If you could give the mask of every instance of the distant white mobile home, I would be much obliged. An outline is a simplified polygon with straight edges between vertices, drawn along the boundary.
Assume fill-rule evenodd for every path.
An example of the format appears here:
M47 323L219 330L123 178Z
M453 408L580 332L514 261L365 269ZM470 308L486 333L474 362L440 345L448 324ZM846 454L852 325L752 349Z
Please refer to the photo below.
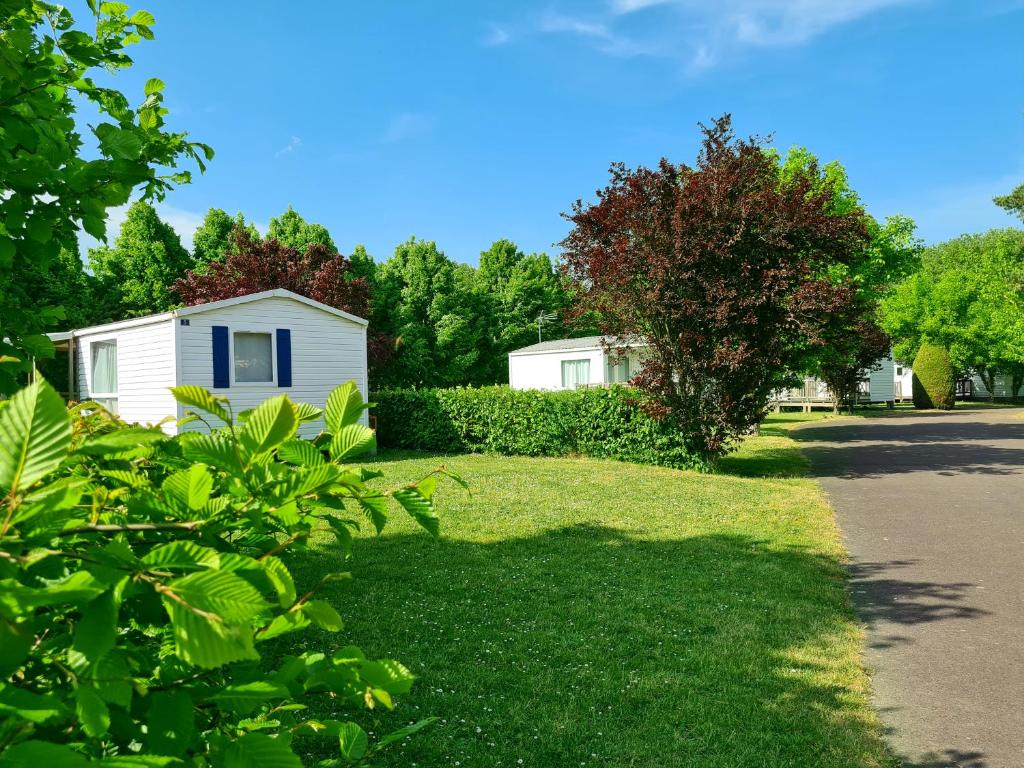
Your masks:
M363 396L367 397L367 320L286 290L278 289L123 321L49 335L56 345L69 353L71 400L95 400L130 423L157 424L169 417L176 420L184 417L184 408L174 400L169 387L185 384L198 385L229 398L234 412L252 408L271 396L286 393L294 400L323 407L328 394L339 385L354 379ZM172 421L162 424L166 432L206 429L202 422L192 422L180 428ZM323 424L312 423L302 426L305 434L315 434Z
M647 345L638 339L619 345L611 341L611 351L606 351L601 335L580 338L545 341L509 352L509 384L514 389L563 390L586 386L605 386L616 383L626 383L641 370ZM893 358L889 355L864 374L859 401L863 403L893 403L896 388ZM831 397L823 382L808 376L800 387L777 393L776 401L819 404L831 407ZM617 354L620 347L627 351L622 357Z
M541 342L510 352L508 356L509 370L509 384L512 389L565 390L586 386L603 386L615 383L626 383L640 371L646 344L638 342L628 344L626 354L620 357L615 351L607 352L602 344L602 335Z

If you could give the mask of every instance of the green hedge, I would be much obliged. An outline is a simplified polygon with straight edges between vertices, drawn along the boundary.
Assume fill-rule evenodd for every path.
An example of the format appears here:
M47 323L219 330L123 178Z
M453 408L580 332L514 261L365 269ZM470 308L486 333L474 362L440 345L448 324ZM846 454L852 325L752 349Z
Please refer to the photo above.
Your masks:
M380 447L449 452L490 452L508 455L545 456L583 455L680 468L705 468L702 460L687 447L684 434L669 420L658 421L648 416L638 403L642 393L624 387L590 388L559 392L520 391L501 386L477 388L385 390L370 395L377 421L377 440Z
M941 346L925 343L921 347L913 363L912 396L914 407L918 409L937 409L948 410L954 408L955 400L956 375L947 350Z

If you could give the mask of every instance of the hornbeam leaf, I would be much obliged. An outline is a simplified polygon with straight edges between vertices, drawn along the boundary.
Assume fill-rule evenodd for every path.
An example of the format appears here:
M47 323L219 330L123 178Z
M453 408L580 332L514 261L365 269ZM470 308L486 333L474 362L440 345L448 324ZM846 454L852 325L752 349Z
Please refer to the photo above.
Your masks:
M76 714L81 725L87 735L98 738L106 734L110 726L110 713L106 704L94 688L87 685L79 685L75 691L76 709Z
M213 485L213 478L202 463L193 464L189 469L177 472L165 479L162 486L166 495L188 509L193 511L200 510L208 501Z
M226 424L231 423L231 418L223 403L227 402L226 398L214 395L204 388L196 385L183 385L170 388L172 393L177 402L196 408L219 418Z
M383 529L387 519L387 501L385 496L381 494L375 494L371 495L364 495L355 497L364 511L370 518L377 532L380 533Z
M180 600L175 601L178 605L182 601L189 606L202 612L216 615L225 624L242 624L250 621L266 607L266 603L257 590L244 579L233 573L219 570L207 570L193 573L170 582L165 587ZM164 595L165 603L174 599Z
M224 755L224 768L302 768L301 762L285 741L260 733L248 733L230 745Z
M88 762L84 756L63 745L42 741L33 740L22 742L8 748L0 755L0 768L39 768L43 765L47 768L87 768Z
M184 661L195 666L210 669L237 661L259 659L253 645L253 631L250 626L230 625L210 620L179 604L165 600L164 604L171 619L175 644L175 653Z
M355 424L362 412L368 408L368 404L363 401L362 396L353 380L338 387L329 394L325 408L325 421L330 432L337 433L344 427Z
M246 683L228 685L209 698L223 710L245 715L251 713L260 703L277 699L286 699L292 697L289 689L282 684L263 680Z
M157 429L141 427L130 427L120 430L100 435L90 439L77 448L76 452L92 455L106 455L169 439L168 435L161 430Z
M38 480L57 468L66 455L71 442L71 422L63 402L51 385L40 380L16 393L0 413L0 492L13 494L20 490L26 490Z
M323 410L317 407L307 403L295 403L297 417L300 423L306 423L315 421L322 416Z
M223 436L212 434L201 434L199 435L192 435L187 439L181 440L183 453L186 458L197 461L202 461L219 469L235 474L241 474L242 470L234 444Z
M392 694L403 694L408 693L414 680L414 675L403 665L395 660L383 659L376 661L367 661L360 667L360 674L365 680L375 687L380 688Z
M274 449L293 436L298 424L294 407L284 394L265 401L251 413L240 435L240 442L249 457L260 455Z
M350 424L333 433L330 445L331 457L336 461L340 461L360 455L372 450L376 447L375 435L373 431L364 425L356 424Z
M341 756L350 761L358 761L365 755L368 748L368 738L366 733L358 724L351 722L345 722L340 725L339 734L339 744Z
M307 440L296 439L285 442L278 448L277 455L283 461L302 466L319 466L325 463L322 451Z
M306 603L302 606L302 613L307 616L313 624L323 629L334 632L341 631L344 627L343 621L335 609L327 602L320 600L313 600Z
M66 713L65 707L61 701L51 694L39 694L4 683L0 683L0 713L6 717L11 717L27 721L34 724L45 724L63 717Z
M413 485L393 492L393 497L418 523L435 537L439 536L439 520L434 509L431 499L427 498Z

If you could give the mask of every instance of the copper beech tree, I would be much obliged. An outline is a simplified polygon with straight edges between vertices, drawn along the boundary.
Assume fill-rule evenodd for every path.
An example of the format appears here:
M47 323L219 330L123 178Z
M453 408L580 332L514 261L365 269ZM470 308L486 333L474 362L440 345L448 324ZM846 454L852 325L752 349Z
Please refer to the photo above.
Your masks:
M850 313L838 310L852 293L840 267L863 255L868 236L862 209L838 214L829 206L833 190L821 182L816 165L789 177L780 175L778 161L759 138L736 139L727 115L702 128L702 146L694 166L673 164L663 159L656 169L612 165L610 182L593 203L577 201L568 217L574 227L563 243L566 272L579 288L580 310L598 312L607 338L640 338L648 344L649 360L632 382L652 395L648 407L679 424L694 453L710 460L728 450L735 440L762 418L772 391L786 384L789 372L805 369L809 357L835 336L835 322L847 322Z
M236 226L232 232L233 250L220 261L212 261L202 274L190 270L173 284L173 290L190 306L280 288L286 289L361 317L369 315L369 287L365 278L355 278L351 273L351 262L328 246L312 243L302 252L287 246L275 239L259 240L244 228Z

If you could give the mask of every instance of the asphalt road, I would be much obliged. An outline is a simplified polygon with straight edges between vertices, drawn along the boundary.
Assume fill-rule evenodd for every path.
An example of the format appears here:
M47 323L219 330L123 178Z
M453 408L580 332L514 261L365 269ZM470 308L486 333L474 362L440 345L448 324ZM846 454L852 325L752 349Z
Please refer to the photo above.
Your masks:
M794 432L834 506L851 560L851 589L856 610L867 631L866 663L872 674L876 705L890 734L890 742L909 767L1020 768L1024 765L1024 420L1021 409L998 409L811 424Z

